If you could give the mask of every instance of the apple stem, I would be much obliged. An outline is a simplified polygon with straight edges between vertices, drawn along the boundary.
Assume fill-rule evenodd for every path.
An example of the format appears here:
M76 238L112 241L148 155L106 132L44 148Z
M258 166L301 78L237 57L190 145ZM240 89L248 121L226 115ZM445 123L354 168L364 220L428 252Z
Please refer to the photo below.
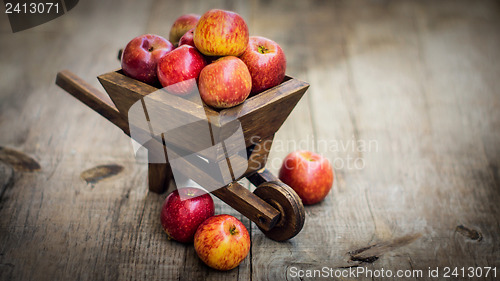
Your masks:
M230 234L233 235L237 234L238 232L235 225L231 225L231 227L229 229Z
M142 44L142 46L143 48L149 50L147 51L152 52L154 48L152 48L154 47L149 44L151 43L146 40L144 40Z
M258 48L258 52L262 54L264 54L268 52L269 50L264 46L259 45Z

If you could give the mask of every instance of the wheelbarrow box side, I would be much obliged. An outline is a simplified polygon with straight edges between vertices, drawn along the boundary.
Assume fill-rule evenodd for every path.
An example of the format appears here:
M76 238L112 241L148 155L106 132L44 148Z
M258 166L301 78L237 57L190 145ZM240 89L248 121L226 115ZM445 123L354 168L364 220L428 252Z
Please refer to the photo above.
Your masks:
M192 110L200 105L188 99L172 96L167 99L157 101L163 107L155 111L159 114L176 111L187 116L194 116L198 121L191 124L169 137L167 141L172 144L188 151L200 151L207 147L207 141L194 139L187 135L183 135L182 132L200 131L207 125L203 122L210 122L212 141L217 142L225 139L241 126L244 136L246 147L250 147L260 141L273 136L281 126L305 92L309 86L306 82L287 76L281 84L249 98L243 103L235 107L220 110L216 110L204 105L202 113L198 110ZM100 82L111 98L123 119L128 121L128 109L143 98L161 89L125 76L121 69L98 76ZM224 153L217 153L213 155L202 155L211 160L222 161ZM229 146L225 155L230 156L240 153L239 148ZM151 99L161 99L160 95ZM164 120L168 122L172 120Z

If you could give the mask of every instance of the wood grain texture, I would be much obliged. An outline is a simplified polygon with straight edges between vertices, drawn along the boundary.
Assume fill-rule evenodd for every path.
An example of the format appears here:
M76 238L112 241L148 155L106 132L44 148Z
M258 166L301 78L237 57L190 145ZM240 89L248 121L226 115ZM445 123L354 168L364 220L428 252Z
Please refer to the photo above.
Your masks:
M448 266L500 266L500 160L500 81L500 9L498 1L216 1L120 1L90 1L81 1L71 12L50 23L12 35L5 16L0 18L0 146L28 156L39 164L40 170L20 171L1 160L0 167L0 280L285 280L301 280L290 276L290 268L313 269L361 266L371 269L423 269ZM98 90L101 86L95 76L119 68L115 53L135 36L148 32L168 36L168 30L175 18L184 13L201 13L214 7L236 10L248 23L251 34L266 36L279 43L287 56L287 74L311 83L310 88L275 136L266 167L276 175L283 158L294 149L314 150L326 156L336 166L335 183L330 195L320 204L306 207L306 220L302 231L290 241L278 243L267 238L255 225L215 197L216 213L229 213L241 219L250 231L252 243L251 253L236 270L217 272L206 267L197 257L192 246L168 241L160 226L159 211L166 194L158 195L147 191L147 154L142 152L135 158L127 135L53 84L58 71L69 69ZM123 172L91 185L79 177L82 172L101 165L121 165ZM356 169L354 159L361 159L362 167ZM425 276L417 280L436 280Z

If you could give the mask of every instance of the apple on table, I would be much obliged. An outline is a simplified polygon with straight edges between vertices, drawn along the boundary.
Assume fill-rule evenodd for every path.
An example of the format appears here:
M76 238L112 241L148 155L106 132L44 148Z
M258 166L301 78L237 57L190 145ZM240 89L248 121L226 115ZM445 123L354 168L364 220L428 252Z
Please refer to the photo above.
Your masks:
M187 243L193 242L196 231L201 223L214 215L214 202L210 195L205 191L198 188L183 188L174 191L167 196L162 207L160 218L162 226L169 238L180 242Z
M297 151L291 153L286 156L279 172L279 179L292 188L300 197L304 205L311 205L322 201L327 195L331 189L333 184L334 178L333 170L328 159L316 153L308 151Z
M166 39L158 35L151 34L147 34L136 37L129 42L123 51L121 61L121 65L124 73L130 77L139 80L148 84L153 84L157 83L157 65L159 60L166 54L174 49L173 45Z
M194 239L194 247L197 254L204 263L213 268L219 270L229 270L238 266L245 258L248 254L250 249L250 236L245 226L236 217L224 214L211 217L206 220L199 226Z
M247 66L252 78L252 86L251 95L273 87L281 83L285 77L286 65L286 59L284 53L279 45L275 42L264 37L256 36L251 36L246 50L240 58Z

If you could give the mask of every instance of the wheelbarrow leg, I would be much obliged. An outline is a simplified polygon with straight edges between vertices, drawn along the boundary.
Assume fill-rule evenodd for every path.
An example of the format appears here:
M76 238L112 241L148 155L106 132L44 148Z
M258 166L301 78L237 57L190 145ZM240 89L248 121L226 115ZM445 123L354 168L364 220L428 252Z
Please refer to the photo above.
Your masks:
M148 151L148 183L149 191L160 194L168 190L169 185L173 178L173 174L169 163L164 145L159 141L153 139L145 145Z
M166 164L148 163L148 185L149 191L160 194L167 191L172 178L172 173L171 169L170 164Z

